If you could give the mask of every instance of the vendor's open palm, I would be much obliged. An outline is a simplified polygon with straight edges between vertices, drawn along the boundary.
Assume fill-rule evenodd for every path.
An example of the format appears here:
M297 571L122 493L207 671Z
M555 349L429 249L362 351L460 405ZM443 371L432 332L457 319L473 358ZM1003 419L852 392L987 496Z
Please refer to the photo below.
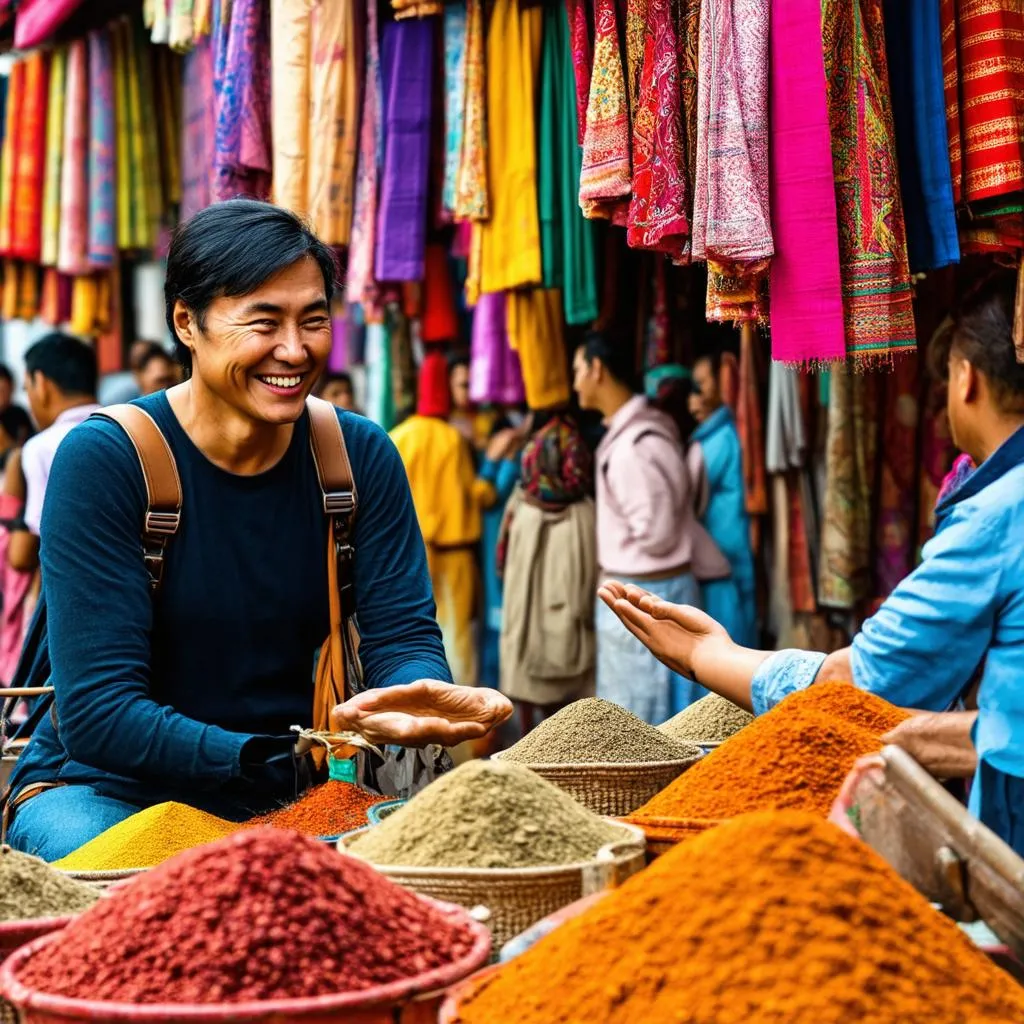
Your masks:
M599 588L599 596L620 619L626 628L644 644L658 660L680 675L695 678L693 662L696 649L708 640L717 639L729 643L728 633L714 619L694 607L667 602L634 585L624 585L615 581L608 581Z
M481 738L512 714L512 703L494 689L458 686L434 680L421 680L410 684L368 690L335 707L331 714L332 726L336 731L351 731L359 733L372 743L419 747L434 743L449 747Z

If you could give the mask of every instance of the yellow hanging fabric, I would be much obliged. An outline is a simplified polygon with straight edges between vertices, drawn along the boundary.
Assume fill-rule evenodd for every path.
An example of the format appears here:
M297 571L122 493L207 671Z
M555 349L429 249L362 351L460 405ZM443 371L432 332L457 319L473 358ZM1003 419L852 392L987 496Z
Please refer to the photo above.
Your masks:
M61 173L63 151L64 105L67 57L67 48L59 47L54 50L51 65L47 122L45 175L43 203L42 242L41 264L51 268L57 264L59 246Z
M535 110L535 90L542 43L544 10L541 6L521 9L518 0L496 0L487 41L487 155L490 178L490 219L480 225L482 248L480 272L482 292L486 293L539 284L543 276L538 212Z
M539 288L512 292L507 295L506 310L506 323L510 345L519 355L527 402L531 409L547 409L566 403L570 397L567 354L565 346L562 296L560 290Z
M273 160L273 201L302 216L308 213L308 182L310 85L309 76L311 38L310 9L311 0L271 0L271 77Z
M0 314L4 320L12 320L17 318L19 291L19 273L17 261L11 259L3 259L3 280L2 297L0 297Z
M17 61L12 66L9 74L5 122L6 128L0 153L0 254L6 254L10 251L12 241L14 181L17 162L17 150L16 146L23 94L25 66L23 61ZM6 272L5 268L5 295L6 293Z
M98 289L96 277L92 275L79 275L74 278L72 289L71 318L69 322L70 333L86 336L95 334L97 315Z
M135 230L133 226L131 132L131 123L128 78L129 72L126 32L128 28L123 21L111 27L114 61L116 113L116 143L117 165L116 181L117 203L117 245L120 250L132 249Z
M309 199L309 215L314 231L326 243L337 246L348 245L351 233L356 163L359 135L360 74L355 55L357 51L355 7L353 0L314 0L311 16L311 47Z

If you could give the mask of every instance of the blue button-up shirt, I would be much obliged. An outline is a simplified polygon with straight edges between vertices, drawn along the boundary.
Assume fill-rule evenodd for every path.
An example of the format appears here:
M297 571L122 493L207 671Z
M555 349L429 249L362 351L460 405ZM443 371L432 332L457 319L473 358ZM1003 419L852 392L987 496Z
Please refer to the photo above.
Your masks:
M937 507L937 536L925 547L922 564L900 584L852 642L851 654L853 683L899 706L939 711L953 707L980 672L979 715L973 738L980 761L995 771L1024 780L1024 427L1019 430ZM762 713L790 693L812 682L825 657L782 651L765 662L752 683L754 712ZM972 789L971 809L983 817L982 772Z

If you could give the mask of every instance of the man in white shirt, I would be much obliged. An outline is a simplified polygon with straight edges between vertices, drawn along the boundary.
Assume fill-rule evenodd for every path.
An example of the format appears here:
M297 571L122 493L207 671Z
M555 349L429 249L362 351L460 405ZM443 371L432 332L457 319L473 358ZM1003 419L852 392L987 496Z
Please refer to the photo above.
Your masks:
M87 345L65 334L53 332L34 344L25 355L26 378L25 385L31 413L41 431L26 442L21 455L21 466L26 489L23 529L12 532L8 550L8 561L13 568L30 573L38 567L39 533L47 482L54 456L60 443L70 431L100 408L96 401L97 365L94 351Z

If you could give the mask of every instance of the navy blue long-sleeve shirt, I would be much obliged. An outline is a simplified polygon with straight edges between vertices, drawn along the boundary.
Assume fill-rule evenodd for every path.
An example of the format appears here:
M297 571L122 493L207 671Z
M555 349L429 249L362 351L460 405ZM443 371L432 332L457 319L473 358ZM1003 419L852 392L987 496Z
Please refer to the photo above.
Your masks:
M291 793L264 792L244 773L243 748L256 737L284 737L291 726L311 724L314 656L328 633L327 528L305 415L296 426L290 447L276 467L256 476L237 476L216 467L196 448L178 422L164 393L137 402L155 418L173 450L183 485L181 529L169 544L162 587L154 600L142 556L141 529L147 502L143 476L133 447L120 426L94 418L70 432L54 459L43 513L41 559L56 714L43 720L16 768L12 791L39 780L90 784L109 796L145 804L175 798L223 811L259 809ZM359 496L353 536L356 610L365 685L376 687L432 678L450 681L435 611L425 553L403 465L388 436L369 420L339 411Z

